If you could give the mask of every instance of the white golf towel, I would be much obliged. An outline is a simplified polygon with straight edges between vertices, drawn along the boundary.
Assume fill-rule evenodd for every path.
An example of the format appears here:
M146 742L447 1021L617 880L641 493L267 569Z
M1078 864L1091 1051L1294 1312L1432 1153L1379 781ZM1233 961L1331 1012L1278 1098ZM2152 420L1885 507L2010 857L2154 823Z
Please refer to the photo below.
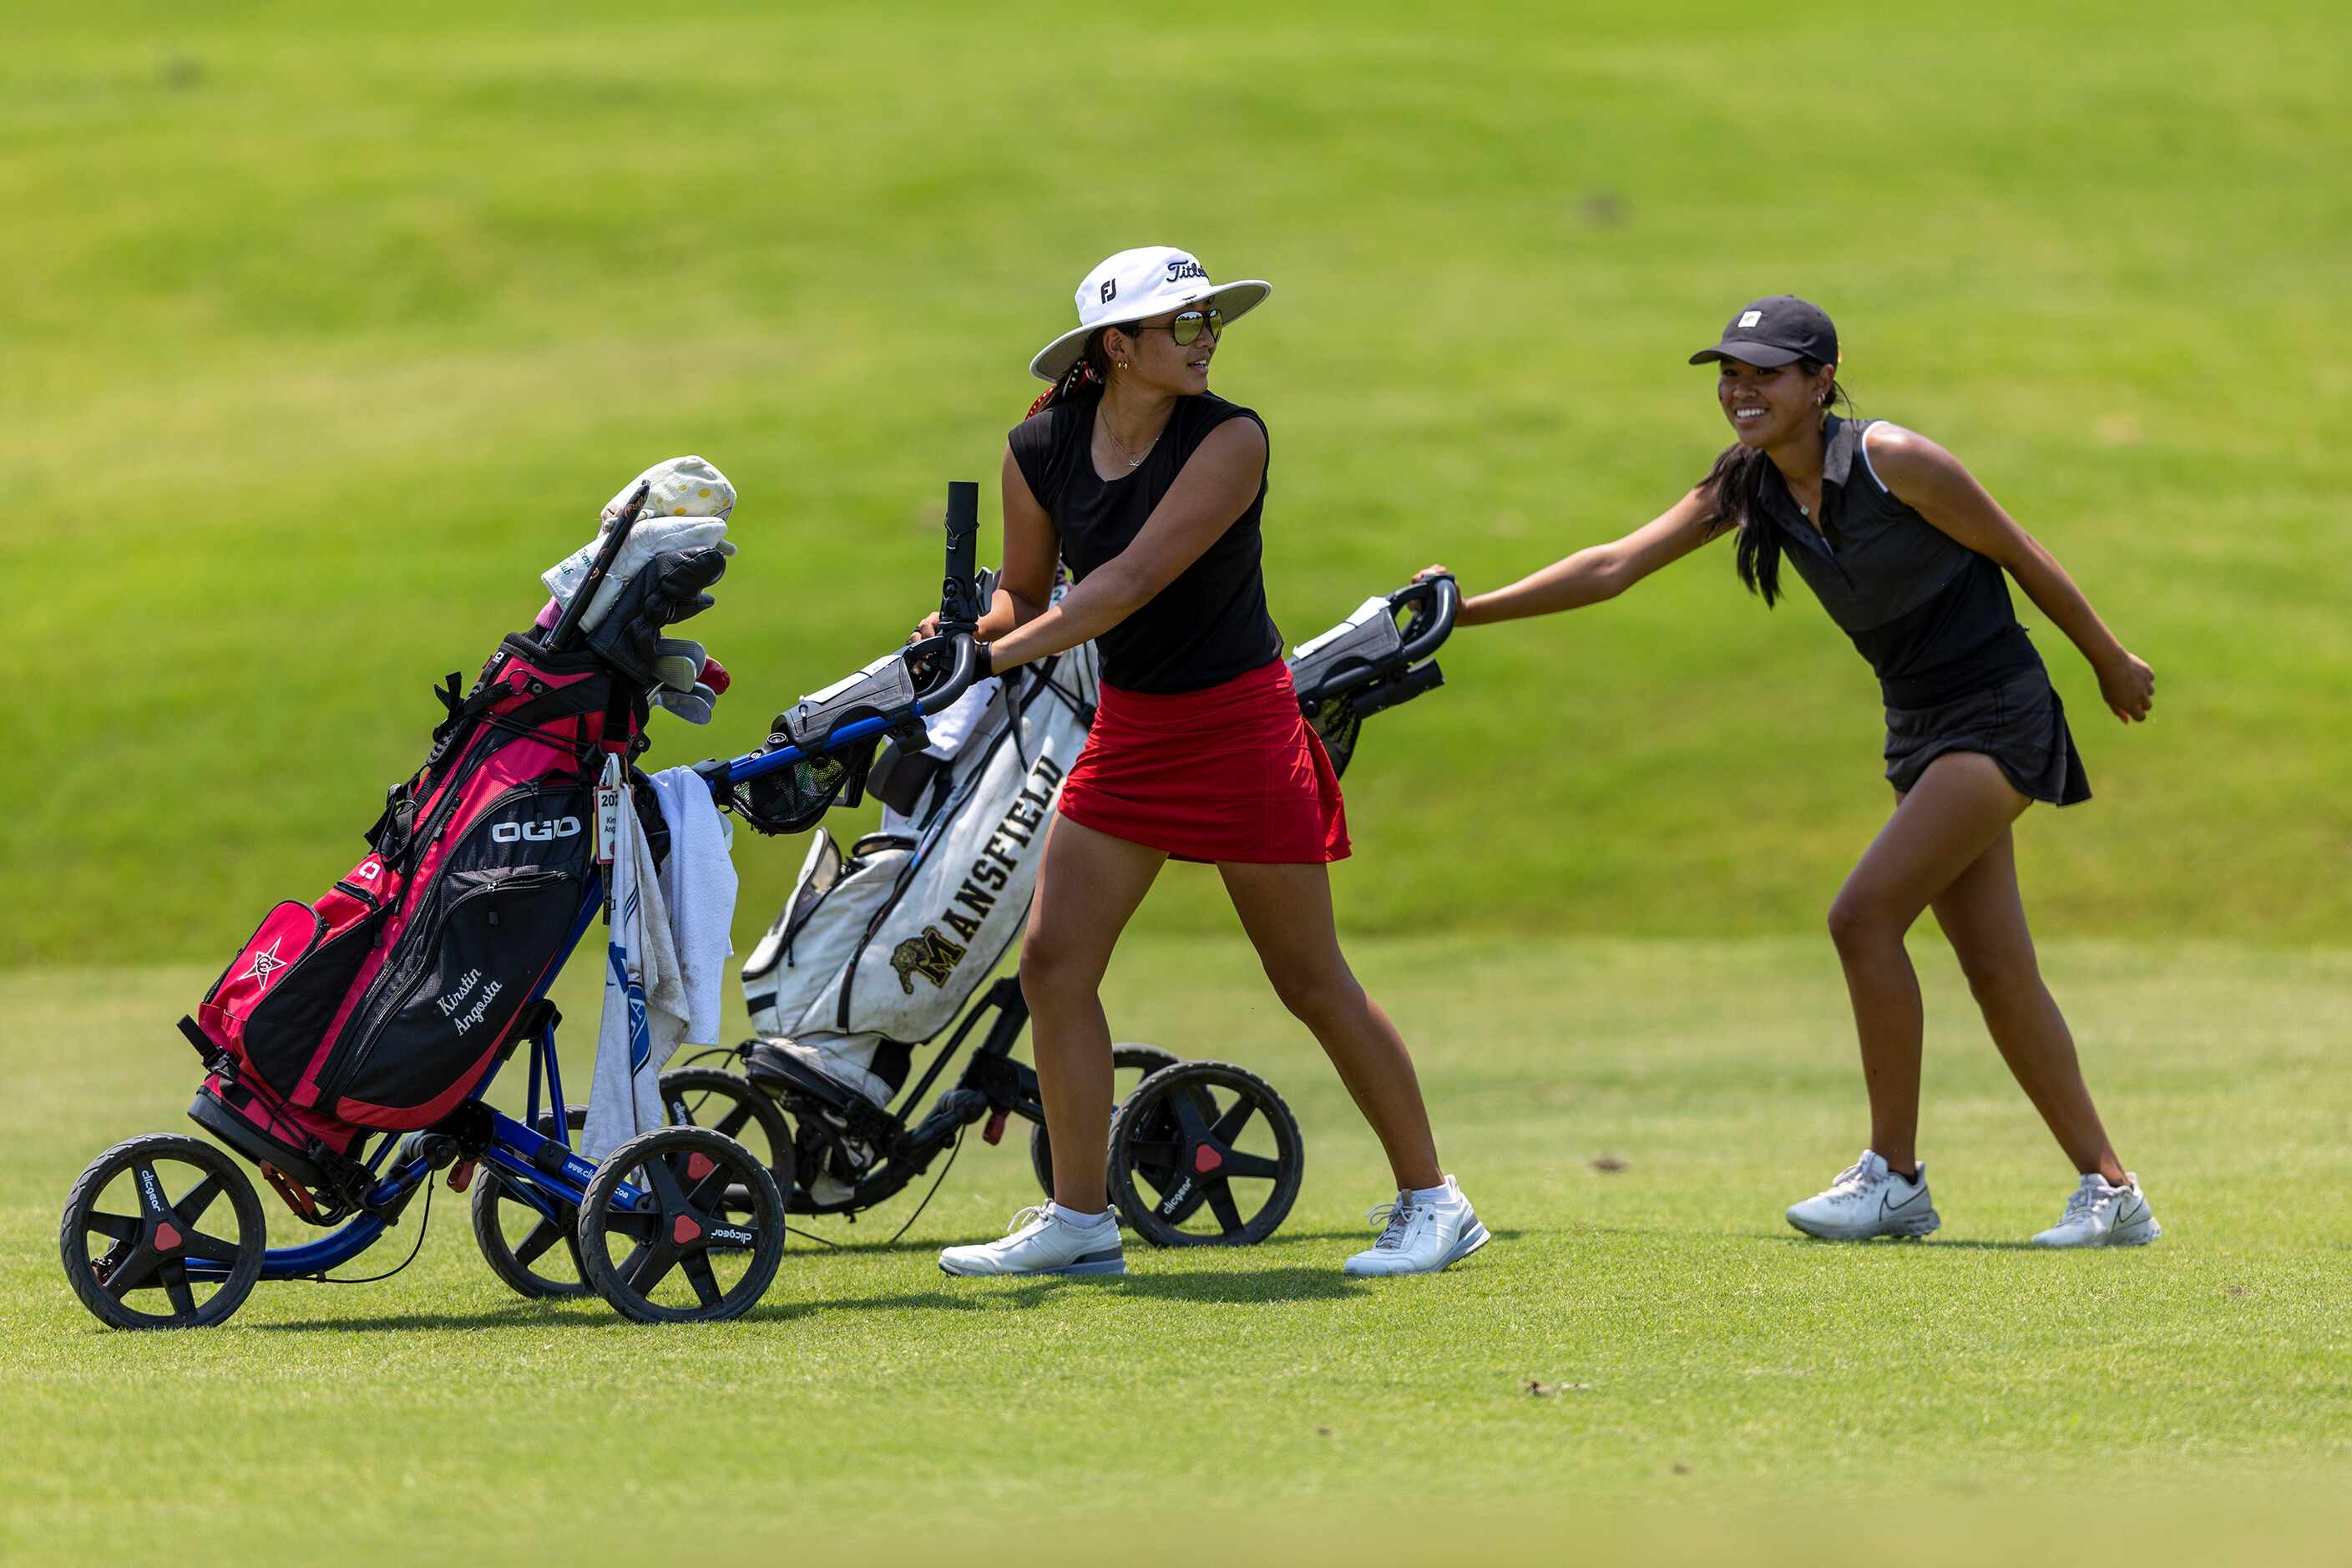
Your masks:
M672 767L651 777L671 846L660 879L688 1002L682 1043L717 1045L725 984L732 953L731 928L739 881L731 862L731 821L716 806L708 784L689 767Z
M610 873L610 922L597 1058L581 1150L596 1161L630 1138L666 1123L657 1080L663 1067L685 1042L716 1044L737 879L727 852L730 835L704 783L688 768L673 768L652 780L672 840L667 864L657 868L625 784Z

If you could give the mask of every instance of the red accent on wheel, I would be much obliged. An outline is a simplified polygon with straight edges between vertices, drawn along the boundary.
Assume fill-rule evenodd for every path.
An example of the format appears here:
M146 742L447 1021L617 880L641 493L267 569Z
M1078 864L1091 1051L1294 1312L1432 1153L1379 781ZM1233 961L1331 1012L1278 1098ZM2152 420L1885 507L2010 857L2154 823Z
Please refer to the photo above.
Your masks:
M184 1238L170 1223L162 1223L157 1226L154 1236L154 1244L159 1250L167 1251L179 1247Z
M673 1237L677 1244L684 1245L690 1243L700 1237L703 1233L702 1228L688 1216L681 1215L675 1218L673 1228Z
M698 1182L716 1168L715 1162L703 1152L692 1152L687 1163L686 1173L688 1180Z
M1204 1143L1196 1147L1193 1161L1196 1172L1204 1174L1220 1168L1223 1163L1223 1156L1213 1147Z

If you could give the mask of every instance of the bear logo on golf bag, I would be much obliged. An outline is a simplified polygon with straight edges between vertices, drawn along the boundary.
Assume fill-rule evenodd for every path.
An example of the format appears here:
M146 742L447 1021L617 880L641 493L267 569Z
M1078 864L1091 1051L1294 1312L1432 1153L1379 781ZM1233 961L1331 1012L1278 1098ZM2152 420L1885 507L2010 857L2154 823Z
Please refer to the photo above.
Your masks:
M919 973L937 988L944 986L968 949L947 939L936 926L926 926L919 936L903 941L894 949L891 962L904 994L914 994L914 975Z

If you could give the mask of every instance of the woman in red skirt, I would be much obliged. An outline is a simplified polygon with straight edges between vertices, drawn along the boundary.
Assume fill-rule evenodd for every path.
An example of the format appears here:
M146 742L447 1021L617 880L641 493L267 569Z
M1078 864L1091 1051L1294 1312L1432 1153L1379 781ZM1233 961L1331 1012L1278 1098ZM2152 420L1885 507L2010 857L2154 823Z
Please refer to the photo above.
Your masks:
M1112 1040L1097 992L1116 942L1169 857L1213 863L1281 1000L1318 1037L1384 1146L1399 1187L1376 1246L1346 1262L1351 1276L1433 1272L1476 1250L1488 1237L1457 1185L1441 1171L1411 1058L1394 1026L1352 976L1337 942L1326 866L1349 852L1338 781L1318 737L1301 717L1265 599L1260 532L1268 445L1260 417L1206 391L1222 330L1271 292L1260 280L1215 285L1188 252L1150 247L1111 256L1076 290L1080 325L1040 352L1031 368L1052 386L1011 435L1003 469L1005 541L1000 594L979 630L988 668L1001 670L1095 640L1104 658L1099 713L1066 782L1045 854L1020 962L1054 1161L1055 1202L1023 1213L1003 1240L943 1250L940 1265L951 1275L1123 1275L1126 1263L1105 1190L1105 1159L1113 1096ZM1076 580L1059 604L1049 603L1058 558Z

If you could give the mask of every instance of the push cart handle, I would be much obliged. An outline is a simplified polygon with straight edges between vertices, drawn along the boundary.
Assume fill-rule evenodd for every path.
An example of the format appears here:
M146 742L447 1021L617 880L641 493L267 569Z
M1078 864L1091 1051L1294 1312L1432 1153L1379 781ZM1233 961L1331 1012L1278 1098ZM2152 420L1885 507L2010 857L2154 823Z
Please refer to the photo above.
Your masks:
M1408 624L1402 656L1406 664L1417 663L1433 654L1449 637L1458 616L1460 602L1458 583L1452 574L1444 574L1422 580L1391 596L1391 604L1400 608L1411 607L1415 614Z
M969 628L976 624L983 607L980 603L976 577L978 516L978 484L973 481L950 481L945 525L946 560L940 604L940 621L943 626Z
M909 663L919 668L926 660L937 676L931 684L917 686L918 705L922 713L934 716L954 703L972 683L978 669L978 657L972 633L982 609L977 584L978 483L974 481L950 481L945 522L945 568L940 596L940 635L912 646L908 652Z
M930 684L917 684L917 704L921 714L936 716L953 704L973 683L978 672L977 643L968 629L940 634L910 646L907 651L910 665L929 659L933 669L940 672Z

